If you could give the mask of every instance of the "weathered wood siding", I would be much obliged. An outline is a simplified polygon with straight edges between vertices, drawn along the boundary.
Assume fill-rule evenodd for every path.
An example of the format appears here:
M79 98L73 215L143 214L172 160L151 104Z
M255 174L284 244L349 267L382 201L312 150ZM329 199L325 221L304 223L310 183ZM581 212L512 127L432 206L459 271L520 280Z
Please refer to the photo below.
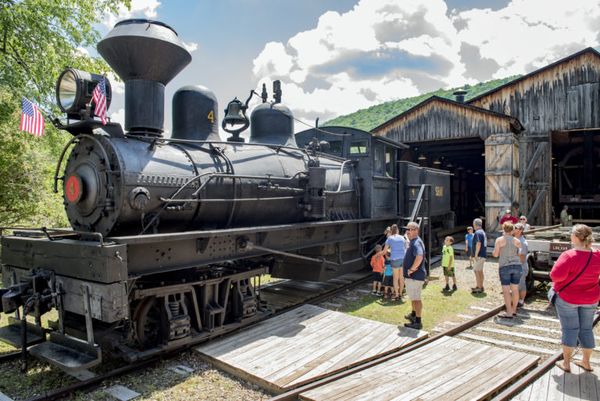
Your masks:
M551 133L555 131L596 128L600 127L600 57L592 51L588 51L543 70L489 94L472 100L469 104L482 108L509 115L519 120L525 129L520 139L520 197L521 211L527 214L531 224L550 224L552 211L551 197L552 191L557 189L552 188Z
M557 130L588 128L595 128L600 126L600 57L592 52L587 52L532 75L489 94L472 100L469 104L493 111L509 115L518 119L525 128L525 135L535 135Z
M379 136L385 136L394 140L406 143L412 143L425 141L455 139L478 137L484 139L489 135L494 133L511 132L509 119L489 113L477 111L459 104L448 103L440 100L434 100L421 107L417 107L410 112L400 116L395 120L376 128L373 132Z
M485 202L486 230L491 231L496 231L499 229L498 224L498 217L501 216L503 211L511 208L512 203L519 198L518 165L519 167L519 148L518 139L512 132L495 134L488 137L485 142Z

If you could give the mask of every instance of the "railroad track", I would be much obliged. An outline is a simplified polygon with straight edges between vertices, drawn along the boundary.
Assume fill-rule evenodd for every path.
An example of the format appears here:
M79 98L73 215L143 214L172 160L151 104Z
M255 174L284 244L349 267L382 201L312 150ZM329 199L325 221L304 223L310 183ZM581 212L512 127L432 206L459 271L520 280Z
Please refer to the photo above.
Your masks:
M547 301L534 301L518 311L517 318L509 319L498 317L498 313L504 310L504 306L490 307L471 307L471 313L459 315L464 321L445 325L434 330L431 337L403 349L359 365L344 371L294 389L274 397L269 401L291 401L301 399L318 399L311 396L318 393L318 389L335 386L336 381L348 383L353 377L360 379L369 377L368 370L384 363L388 364L396 359L407 358L407 355L436 342L442 341L448 336L479 344L493 345L539 357L539 363L519 376L492 389L485 398L501 401L512 399L516 395L552 368L555 362L562 358L560 347L560 325L554 309L547 309ZM403 396L402 386L397 386L398 398ZM599 314L594 323L595 327L600 319ZM600 361L592 359L592 363ZM493 383L487 383L491 388Z
M367 274L351 274L334 279L324 283L318 283L289 280L284 280L261 287L263 307L272 312L267 317L250 325L242 327L225 334L227 336L242 330L246 330L263 321L309 303L317 303L325 301L355 287L371 280L371 273ZM110 379L155 365L162 361L175 357L193 345L164 353L141 361L118 367L107 372L90 377L57 389L47 391L41 390L39 395L27 399L27 401L56 400L66 397L78 391L88 390L97 386ZM21 357L21 350L0 355L0 363L9 363Z

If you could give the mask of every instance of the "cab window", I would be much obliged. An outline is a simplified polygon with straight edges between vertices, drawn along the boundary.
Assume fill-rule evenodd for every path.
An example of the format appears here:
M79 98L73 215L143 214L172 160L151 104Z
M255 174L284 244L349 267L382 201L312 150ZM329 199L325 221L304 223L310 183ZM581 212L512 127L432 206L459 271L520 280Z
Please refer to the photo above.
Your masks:
M351 142L350 149L350 155L364 155L368 154L368 142L369 141L366 140L362 141L355 141Z
M395 177L395 169L396 165L395 158L395 148L386 145L385 150L385 175L388 177Z

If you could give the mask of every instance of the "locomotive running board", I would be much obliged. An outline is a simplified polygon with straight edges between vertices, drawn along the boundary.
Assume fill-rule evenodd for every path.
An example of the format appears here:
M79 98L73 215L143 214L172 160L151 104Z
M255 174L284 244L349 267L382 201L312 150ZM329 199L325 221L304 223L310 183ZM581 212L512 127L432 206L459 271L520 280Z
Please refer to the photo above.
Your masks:
M49 341L34 346L29 349L29 353L36 358L44 360L57 367L65 371L69 371L81 369L87 369L102 363L101 351L99 346L95 344L91 345L84 341L74 337L53 332L55 333L50 333Z
M9 324L0 328L0 341L9 344L16 348L22 348L21 327L22 321L9 316L8 318ZM27 322L26 327L27 334L26 347L46 341L46 337L43 329L31 323Z

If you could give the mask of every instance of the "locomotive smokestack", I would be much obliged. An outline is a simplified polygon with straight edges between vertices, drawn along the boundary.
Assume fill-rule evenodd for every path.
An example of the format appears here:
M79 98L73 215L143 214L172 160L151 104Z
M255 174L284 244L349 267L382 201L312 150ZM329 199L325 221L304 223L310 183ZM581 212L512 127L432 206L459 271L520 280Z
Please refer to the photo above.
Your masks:
M186 66L191 62L191 56L173 29L164 23L142 19L132 19L119 22L96 47L101 55L125 83L125 129L131 133L162 135L164 120L164 93L165 85L169 82Z

